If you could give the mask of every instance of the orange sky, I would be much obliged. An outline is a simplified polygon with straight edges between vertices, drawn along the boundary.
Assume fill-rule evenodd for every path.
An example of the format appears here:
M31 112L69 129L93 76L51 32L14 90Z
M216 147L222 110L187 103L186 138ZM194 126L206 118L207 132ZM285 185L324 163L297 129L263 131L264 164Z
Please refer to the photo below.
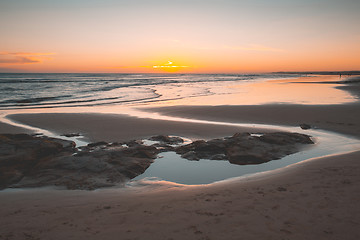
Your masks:
M360 1L346 0L275 0L271 1L259 0L195 0L171 1L155 0L151 1L79 0L48 1L42 0L0 1L0 72L170 72L219 73L263 72L280 71L325 71L360 70L360 13Z

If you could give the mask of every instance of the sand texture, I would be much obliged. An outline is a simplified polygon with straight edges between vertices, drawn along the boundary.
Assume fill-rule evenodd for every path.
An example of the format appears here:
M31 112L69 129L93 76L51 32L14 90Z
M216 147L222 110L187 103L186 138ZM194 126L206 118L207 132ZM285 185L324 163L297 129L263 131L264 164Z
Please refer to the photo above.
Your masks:
M208 139L226 136L230 136L237 132L253 132L259 131L254 128L239 127L233 126L181 122L161 120L141 118L132 117L125 115L98 114L88 113L79 114L67 113L47 113L43 114L17 114L9 116L13 120L36 127L44 128L55 132L59 134L75 132L79 132L92 142L99 141L124 141L136 139L147 138L156 135L174 135L196 139Z
M170 187L149 192L116 190L103 190L94 192L70 191L29 190L17 192L0 192L1 205L0 232L0 239L296 239L338 239L355 240L360 238L360 193L358 189L360 182L360 151L350 154L319 159L303 163L256 178L206 186L192 187Z
M306 123L316 128L328 130L355 136L360 136L360 106L357 102L356 104L332 105L306 105L284 104L255 105L253 106L179 106L156 108L149 109L149 111L156 111L165 115L188 118L203 119L218 121L267 124L294 126L299 126L299 124Z

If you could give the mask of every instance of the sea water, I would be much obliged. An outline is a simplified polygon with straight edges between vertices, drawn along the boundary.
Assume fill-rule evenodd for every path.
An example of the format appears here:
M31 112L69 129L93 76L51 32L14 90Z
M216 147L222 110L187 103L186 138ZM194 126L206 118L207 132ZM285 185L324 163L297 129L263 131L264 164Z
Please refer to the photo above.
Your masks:
M274 79L294 77L298 75L262 74L233 75L223 74L107 74L43 73L39 74L31 73L0 73L0 110L11 109L44 108L85 106L97 106L102 105L142 103L147 102L167 101L171 100L218 94L229 94L238 90L222 86L229 85L237 85L250 82L263 81L266 79Z

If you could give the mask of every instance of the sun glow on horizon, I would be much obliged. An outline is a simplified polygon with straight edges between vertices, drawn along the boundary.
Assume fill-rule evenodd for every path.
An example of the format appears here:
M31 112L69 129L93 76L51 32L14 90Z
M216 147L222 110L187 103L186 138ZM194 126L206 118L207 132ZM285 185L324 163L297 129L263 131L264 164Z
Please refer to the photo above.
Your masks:
M189 68L189 66L183 66L173 65L173 62L172 61L168 61L168 62L162 65L156 65L152 66L153 69L157 69L162 70L168 72L175 72L180 71L180 70L185 68Z

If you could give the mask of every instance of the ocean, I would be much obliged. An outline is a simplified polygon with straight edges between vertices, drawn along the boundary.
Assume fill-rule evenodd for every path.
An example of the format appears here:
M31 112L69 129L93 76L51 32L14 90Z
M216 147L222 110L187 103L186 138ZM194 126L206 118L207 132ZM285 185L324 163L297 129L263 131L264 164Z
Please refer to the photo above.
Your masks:
M295 77L298 75L274 74L250 74L242 75L220 74L111 74L57 73L0 73L0 110L13 109L44 108L85 106L96 106L100 105L146 103L165 101L218 94L230 94L235 90L231 88L226 88L223 86L236 85L252 82L283 78Z

